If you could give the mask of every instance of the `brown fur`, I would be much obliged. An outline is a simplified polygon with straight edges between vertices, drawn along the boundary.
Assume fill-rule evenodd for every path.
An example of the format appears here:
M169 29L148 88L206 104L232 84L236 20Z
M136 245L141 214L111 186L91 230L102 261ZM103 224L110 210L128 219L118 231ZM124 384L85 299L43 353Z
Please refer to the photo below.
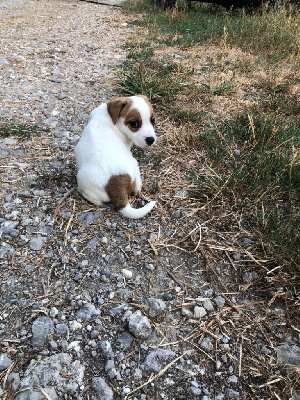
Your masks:
M129 195L133 193L136 185L135 180L133 183L129 174L122 174L118 175L113 175L109 180L105 188L107 193L117 210L124 208L127 204Z
M107 103L107 109L110 116L115 125L119 117L125 117L128 111L132 104L132 100L127 98L121 97L123 98L118 98Z
M137 109L133 109L131 110L130 110L128 114L127 114L124 122L132 132L136 132L140 129L138 128L132 128L129 123L134 120L138 120L140 124L141 127L142 125L142 121L140 113Z

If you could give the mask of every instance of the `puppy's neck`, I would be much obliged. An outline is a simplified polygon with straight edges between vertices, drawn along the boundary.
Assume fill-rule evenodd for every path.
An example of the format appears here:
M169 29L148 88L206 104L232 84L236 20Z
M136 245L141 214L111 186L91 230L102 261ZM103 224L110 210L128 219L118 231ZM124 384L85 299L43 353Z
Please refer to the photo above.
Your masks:
M124 134L121 130L117 129L118 130L115 130L116 135L121 139L128 148L129 149L130 149L132 145L132 141L128 138L128 136Z

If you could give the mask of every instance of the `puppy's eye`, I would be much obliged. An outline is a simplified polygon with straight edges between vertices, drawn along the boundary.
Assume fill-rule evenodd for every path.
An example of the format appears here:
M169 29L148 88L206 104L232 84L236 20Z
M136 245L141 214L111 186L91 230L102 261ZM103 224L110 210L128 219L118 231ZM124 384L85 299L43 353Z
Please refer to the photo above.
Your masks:
M140 122L137 120L133 120L129 122L130 126L134 129L139 129L141 126Z
M155 118L153 117L151 117L150 121L153 126L155 123Z

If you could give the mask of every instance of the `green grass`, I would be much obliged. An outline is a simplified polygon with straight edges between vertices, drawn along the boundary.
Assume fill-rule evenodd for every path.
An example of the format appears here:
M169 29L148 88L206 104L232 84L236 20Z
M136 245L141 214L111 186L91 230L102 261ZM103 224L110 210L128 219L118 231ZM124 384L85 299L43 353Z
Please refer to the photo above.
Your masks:
M40 132L46 130L44 129L40 129L42 128L37 125L24 124L14 123L4 123L0 122L0 137L4 137L17 136L17 137L27 139L33 136L37 136Z
M127 57L126 61L116 69L116 74L118 78L117 86L120 93L127 95L144 94L151 100L167 100L174 96L186 88L186 78L193 72L183 68L179 65L166 58L165 60L153 59L154 51L150 48L146 49L132 48Z
M219 44L221 40L224 46L237 46L254 54L259 53L276 62L291 57L299 56L299 36L300 32L299 13L297 12L293 15L289 15L286 10L266 9L259 13L252 15L245 13L241 10L228 12L221 7L211 7L201 4L193 5L191 11L186 7L186 3L179 4L178 11L174 13L161 10L152 6L150 0L145 0L137 2L127 2L127 7L129 11L143 12L143 17L133 21L135 25L153 27L157 32L158 41L167 45L190 46L197 44L215 43Z
M294 72L298 68L300 24L299 11L290 16L284 9L264 9L259 13L249 15L240 10L227 12L221 7L198 4L189 9L179 4L178 9L171 11L164 11L151 5L150 0L132 0L127 5L129 12L143 13L132 23L147 27L149 34L146 43L128 45L128 60L118 69L119 89L126 94L142 93L155 100L168 103L168 114L184 131L193 132L192 152L199 150L199 157L208 168L200 167L186 173L196 188L192 196L202 205L209 204L216 210L226 208L226 212L240 214L255 238L262 256L270 260L270 268L281 266L283 270L295 276L300 275L299 263L299 192L300 186L299 97L296 93L299 82ZM194 72L180 67L180 60L176 62L167 55L176 53L176 45L181 48L181 58L187 48L193 50L193 46L214 44L219 47L226 56L228 48L236 47L253 54L253 59L246 57L230 67L234 70L234 76L247 78L250 82L257 71L261 78L250 90L244 92L244 98L250 100L245 110L237 115L234 110L220 122L220 115L212 113L222 102L222 96L234 104L239 90L237 78L234 89L232 80L225 80L216 86L211 85L199 77L200 90L188 86L188 76ZM217 61L213 67L222 73L226 64ZM164 49L165 59L156 56L155 48ZM172 137L172 146L176 145L176 137ZM262 68L266 73L265 77L261 72ZM178 148L182 144L178 138ZM269 70L275 74L268 75ZM205 70L211 67L204 65ZM190 129L185 129L187 123Z
M284 264L293 271L299 273L299 222L300 174L300 136L299 138L300 124L292 119L277 122L271 116L267 118L258 114L243 114L232 120L227 120L214 128L208 127L203 130L200 138L204 143L210 157L211 168L219 172L215 177L200 176L195 173L191 178L198 184L198 189L193 195L203 201L203 192L211 199L218 193L218 198L225 196L234 207L241 209L257 221L257 236L267 256L280 264Z

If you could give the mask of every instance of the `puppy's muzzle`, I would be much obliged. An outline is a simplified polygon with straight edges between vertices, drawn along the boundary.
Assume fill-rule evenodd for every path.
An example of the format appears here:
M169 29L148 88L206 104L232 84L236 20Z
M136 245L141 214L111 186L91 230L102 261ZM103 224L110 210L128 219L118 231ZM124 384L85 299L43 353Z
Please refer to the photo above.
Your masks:
M153 137L146 137L145 142L146 140L147 145L150 146L153 144L154 144L155 140L155 138Z

